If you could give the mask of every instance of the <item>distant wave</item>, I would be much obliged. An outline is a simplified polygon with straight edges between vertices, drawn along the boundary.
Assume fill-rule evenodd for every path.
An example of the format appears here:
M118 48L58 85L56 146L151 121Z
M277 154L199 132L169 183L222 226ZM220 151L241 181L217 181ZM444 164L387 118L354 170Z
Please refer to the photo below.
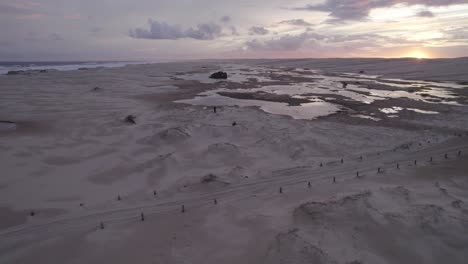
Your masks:
M66 71L77 70L81 68L97 68L101 67L108 68L122 67L126 65L133 64L144 64L149 62L140 62L130 61L132 62L112 61L98 62L94 61L90 62L84 62L70 61L68 62L0 62L0 75L8 73L10 71L17 71L40 70L45 70L50 69L62 71Z

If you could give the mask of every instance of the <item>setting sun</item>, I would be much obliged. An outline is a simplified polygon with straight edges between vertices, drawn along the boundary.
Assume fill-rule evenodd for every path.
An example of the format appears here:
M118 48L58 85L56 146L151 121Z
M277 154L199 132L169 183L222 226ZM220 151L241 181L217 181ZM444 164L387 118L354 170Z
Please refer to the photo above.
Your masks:
M421 59L426 59L431 57L426 53L422 51L418 50L413 50L415 51L412 51L404 55L403 57L407 57Z

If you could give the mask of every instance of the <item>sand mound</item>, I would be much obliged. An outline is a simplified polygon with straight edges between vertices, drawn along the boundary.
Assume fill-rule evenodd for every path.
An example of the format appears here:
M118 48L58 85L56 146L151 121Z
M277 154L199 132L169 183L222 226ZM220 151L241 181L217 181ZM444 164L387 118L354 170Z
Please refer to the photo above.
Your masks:
M0 230L8 228L14 226L26 223L27 219L27 213L24 211L16 211L8 207L0 206L0 216L1 214L0 221Z
M468 230L468 217L464 213L432 204L412 203L411 192L403 187L392 187L348 195L339 199L323 202L314 202L303 204L294 210L294 219L301 228L301 235L307 243L303 245L320 245L320 249L338 261L350 262L357 260L366 263L462 263L468 256L468 237L464 236Z
M190 133L187 130L187 129L180 127L176 127L174 128L170 128L163 131L158 134L159 138L167 142L177 142L183 140L184 140L190 137Z
M208 146L204 152L202 153L203 158L214 161L233 161L240 158L241 154L237 146L233 144L229 143L216 143Z
M218 175L210 173L200 177L194 177L190 179L181 179L178 183L179 187L177 188L182 191L191 191L189 192L198 191L214 191L218 189L229 185L230 183Z
M215 144L209 145L207 149L207 152L214 153L226 153L226 152L234 154L234 153L238 153L239 151L236 145L229 143L217 143Z
M252 175L251 174L245 167L239 166L235 166L227 172L227 177L230 179L240 179L247 178Z
M189 132L186 128L180 127L172 127L174 128L169 128L162 131L150 137L144 139L139 143L156 145L160 143L174 144L185 140L191 137L190 133Z
M218 180L218 177L216 175L212 174L208 174L202 177L200 182L203 183L209 183L214 182Z
M328 255L319 248L309 243L299 236L297 234L297 230L292 230L288 232L278 234L273 242L268 249L266 258L264 263L271 263L269 264L282 263L308 264L310 263L319 264L338 263L330 259Z
M178 163L177 159L170 153L169 154L161 155L155 157L147 160L127 160L124 162L119 161L119 160L112 164L108 164L100 170L95 173L88 176L88 180L94 184L107 185L130 178L137 177L143 173L148 173L147 182L151 185L155 183L159 179L166 175L171 168L177 167Z
M148 164L150 172L147 176L147 181L150 186L152 186L160 182L160 180L167 176L177 168L180 166L179 162L176 156L171 153L168 154L162 155L161 155L156 159L155 159L153 163Z

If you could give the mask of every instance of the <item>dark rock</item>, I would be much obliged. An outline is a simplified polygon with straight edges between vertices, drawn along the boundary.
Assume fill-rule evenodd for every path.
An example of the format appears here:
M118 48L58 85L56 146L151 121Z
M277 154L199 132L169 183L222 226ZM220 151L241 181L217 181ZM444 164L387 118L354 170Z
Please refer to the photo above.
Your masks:
M209 78L214 79L227 79L227 77L228 77L226 72L218 71L220 72L218 72L211 74Z
M13 124L15 124L15 122L9 121L0 120L0 123Z
M25 73L25 71L9 71L8 70L7 75L17 75L18 74Z
M132 115L128 115L125 119L125 122L133 124L136 124L136 120L135 122L136 117Z
M464 202L460 200L456 200L451 203L453 207L457 208L458 209L459 209L463 206L461 206L463 203Z
M202 183L208 183L216 181L218 177L216 175L212 174L208 174L208 175L202 177L201 182Z

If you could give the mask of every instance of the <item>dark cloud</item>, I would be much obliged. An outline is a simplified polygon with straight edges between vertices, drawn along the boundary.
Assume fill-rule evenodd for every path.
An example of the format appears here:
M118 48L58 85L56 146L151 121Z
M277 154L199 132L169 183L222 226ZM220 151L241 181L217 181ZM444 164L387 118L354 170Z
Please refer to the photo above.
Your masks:
M285 20L278 23L281 24L285 24L297 26L312 26L313 24L307 22L303 19L293 19L289 20Z
M206 24L200 24L195 28L189 28L185 33L186 37L201 40L211 40L221 36L222 32L222 28L218 25L214 23L208 23Z
M164 22L160 22L152 20L148 20L150 30L142 28L130 29L129 35L134 38L147 39L167 39L172 40L184 38L190 38L200 40L211 40L221 36L222 34L222 29L219 25L214 23L210 23L200 24L193 28L183 29L178 25L171 25Z
M392 0L372 0L374 1L366 0L326 0L323 4L307 5L303 7L293 9L300 10L317 11L328 12L332 18L331 22L338 20L361 20L367 17L369 13L372 9L379 8L390 7L396 4L418 5L431 6L447 6L457 4L467 4L466 0L406 0L402 1Z
M154 21L150 19L148 22L150 29L138 28L130 30L130 36L134 38L151 39L177 39L185 37L184 33L179 25L170 25L164 22Z
M227 23L231 21L231 17L229 16L224 16L220 18L220 21L224 23Z
M269 33L269 30L263 27L257 26L252 26L249 30L249 34L252 35L265 35Z
M418 18L419 17L428 17L430 18L435 16L431 11L427 10L423 10L417 13Z

